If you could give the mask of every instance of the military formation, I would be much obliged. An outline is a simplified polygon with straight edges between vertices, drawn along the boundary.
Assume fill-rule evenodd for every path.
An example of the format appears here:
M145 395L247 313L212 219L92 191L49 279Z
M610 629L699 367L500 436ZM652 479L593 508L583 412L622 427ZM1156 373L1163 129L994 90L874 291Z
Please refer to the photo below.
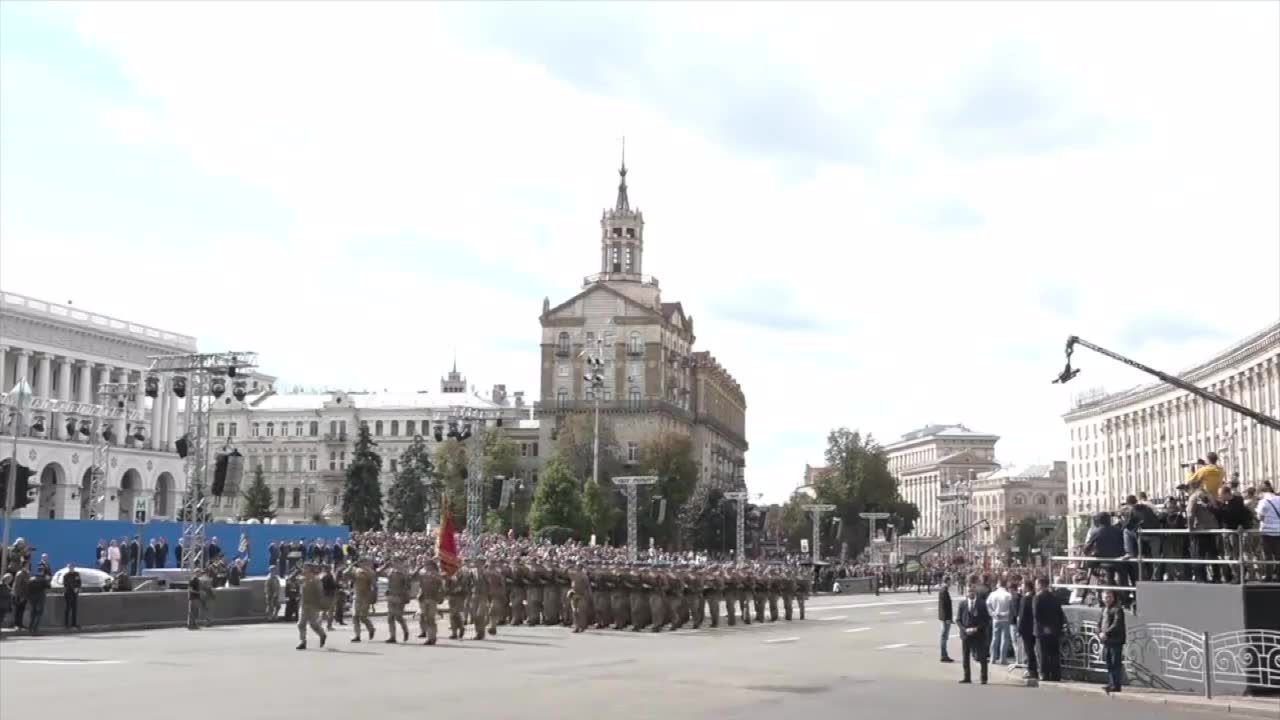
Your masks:
M410 600L417 598L418 637L427 645L436 644L438 616L447 612L451 639L465 640L470 626L473 639L482 640L507 625L562 625L579 634L591 628L654 632L711 626L762 623L805 618L805 604L812 590L812 575L804 569L778 565L675 565L619 564L595 565L524 558L512 560L475 558L467 561L453 574L443 574L434 559L424 559L415 569L399 558L377 569L366 559L335 573L320 564L307 564L296 580L300 589L299 650L307 649L308 628L317 635L323 648L327 637L322 621L331 620L344 592L351 593L355 636L350 641L360 643L363 629L371 640L376 632L368 617L377 598L378 577L385 577L388 633L385 643L408 642L410 633L405 611ZM340 583L342 591L330 589Z

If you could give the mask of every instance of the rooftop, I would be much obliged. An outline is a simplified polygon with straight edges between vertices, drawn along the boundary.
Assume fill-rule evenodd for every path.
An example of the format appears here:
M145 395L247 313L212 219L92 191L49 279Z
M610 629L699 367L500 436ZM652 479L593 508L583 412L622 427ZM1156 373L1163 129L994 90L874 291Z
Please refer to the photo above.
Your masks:
M196 341L194 337L168 331L87 311L76 307L45 301L15 293L0 291L0 313L30 316L126 337L155 346L182 352L196 352Z
M253 410L268 411L313 411L323 409L327 403L335 403L340 396L345 404L356 409L379 410L415 410L419 409L440 410L457 407L479 410L514 410L514 406L503 406L473 393L404 392L356 393L335 391L326 393L270 393L252 404Z
M991 434L974 431L961 424L948 425L930 424L916 430L911 431L905 434L898 440L886 445L886 449L891 449L897 446L909 444L927 438L956 439L970 439L999 440L998 436Z

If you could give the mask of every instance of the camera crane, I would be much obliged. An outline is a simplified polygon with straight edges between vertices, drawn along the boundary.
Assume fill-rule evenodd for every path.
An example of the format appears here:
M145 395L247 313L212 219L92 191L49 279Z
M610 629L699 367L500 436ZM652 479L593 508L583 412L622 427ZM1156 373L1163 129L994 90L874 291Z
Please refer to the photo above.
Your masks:
M1071 358L1076 345L1080 345L1154 376L1164 382L1211 402L1243 415L1266 427L1280 432L1280 420L1239 404L1210 391L1205 390L1183 380L1154 369L1073 335L1068 338L1065 349L1066 364L1062 372L1053 380L1053 384L1065 384L1077 376L1081 370L1072 367Z

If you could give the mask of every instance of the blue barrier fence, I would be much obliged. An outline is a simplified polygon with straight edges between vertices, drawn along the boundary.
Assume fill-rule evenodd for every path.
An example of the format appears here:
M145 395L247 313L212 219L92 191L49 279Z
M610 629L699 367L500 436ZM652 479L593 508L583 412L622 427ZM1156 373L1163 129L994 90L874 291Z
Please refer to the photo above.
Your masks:
M144 544L153 538L165 538L169 547L166 567L177 567L175 553L182 531L182 523L167 521L156 521L139 526L127 521L86 520L14 519L9 542L22 538L33 547L33 563L38 561L40 554L47 554L52 568L56 571L69 562L88 567L94 566L97 542L140 537ZM319 537L331 546L335 540L346 543L350 535L346 526L238 524L213 523L206 525L206 540L217 537L219 546L225 555L232 558L240 556L238 550L242 534L248 538L249 575L259 575L267 573L268 547L271 542L301 540L308 545Z

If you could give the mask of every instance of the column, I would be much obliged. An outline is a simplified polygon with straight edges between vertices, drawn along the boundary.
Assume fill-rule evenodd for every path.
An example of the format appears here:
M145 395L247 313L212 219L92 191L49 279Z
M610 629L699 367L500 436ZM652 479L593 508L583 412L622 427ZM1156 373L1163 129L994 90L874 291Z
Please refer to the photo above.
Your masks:
M71 398L71 359L67 357L59 358L56 396L60 400L68 402ZM73 434L66 431L65 425L67 416L57 412L54 416L53 422L54 432L51 436L67 440L74 439Z
M34 396L47 399L51 397L52 378L51 373L51 363L53 356L47 353L40 353L38 357L37 373L35 386L33 390Z
M95 403L92 378L93 374L92 372L94 363L86 361L81 361L79 369L80 378L77 401L83 403Z
M163 393L158 392L156 397L152 399L152 407L151 407L149 436L147 446L153 450L159 450L163 449L163 400ZM145 397L145 378L143 381L143 390L140 394L140 397Z
M29 379L30 368L29 363L31 352L30 350L20 348L16 350L15 375L11 383L11 387L5 389L6 392L20 381Z
M0 345L0 392L8 392L12 386L8 383L7 368L8 346Z
M141 416L146 416L145 402L146 398L145 391L145 383L144 379L145 375L142 371L138 371L133 396L133 408ZM154 426L151 426L146 429L147 437L145 443L138 443L139 448L146 447L150 447L154 433ZM135 425L143 425L145 421L138 421Z
M171 378L165 378L161 384L161 392L165 399L165 405L167 416L165 432L166 430L165 445L166 449L173 449L173 445L177 438L177 398L171 394Z

